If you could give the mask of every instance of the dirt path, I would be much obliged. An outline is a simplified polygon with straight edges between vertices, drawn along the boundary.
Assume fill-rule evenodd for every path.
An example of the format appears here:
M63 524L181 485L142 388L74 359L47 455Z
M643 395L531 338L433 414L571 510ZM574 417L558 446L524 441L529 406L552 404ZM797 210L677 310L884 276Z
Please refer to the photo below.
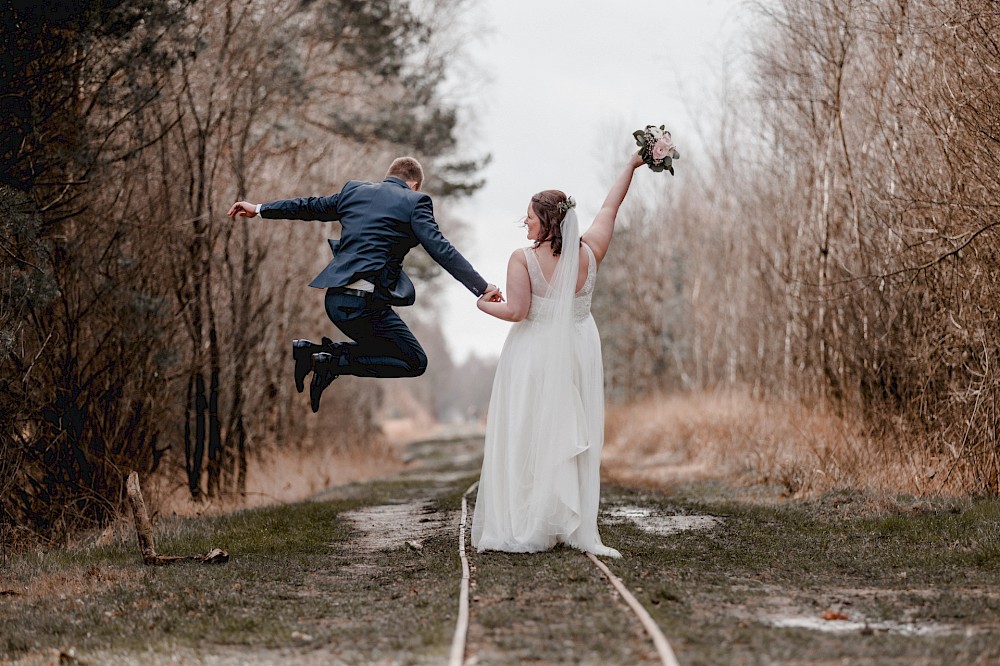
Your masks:
M0 568L0 662L24 664L446 664L455 626L461 568L456 546L462 493L477 478L482 440L458 440L415 443L408 451L413 463L397 478L333 488L310 502L237 512L223 517L161 521L156 530L161 552L200 552L218 544L234 555L228 565L148 568L137 563L133 544L121 544L27 556ZM811 502L781 503L711 482L674 487L667 493L614 487L604 488L600 521L604 540L624 553L623 559L608 562L670 640L680 664L1000 664L1000 504L994 500L938 501L900 499L892 511L873 511L867 497L846 492ZM580 552L561 549L532 556L468 552L472 571L466 664L556 663L630 664L659 663L653 644L600 572Z
M465 663L607 663L625 664L660 663L650 640L632 614L603 577L581 553L568 549L532 556L476 553L467 545L472 570L469 631L465 651ZM422 552L425 543L451 542L457 553L458 503L468 481L475 478L481 463L481 440L418 442L408 450L414 466L401 476L399 490L391 503L369 506L341 514L360 532L350 545L351 556L363 562L374 553L403 544L413 552ZM457 618L459 585L461 572L443 584L452 592L452 624ZM327 496L352 495L354 489L337 489ZM395 655L402 662L415 659L415 655ZM445 663L444 655L433 655L437 663Z

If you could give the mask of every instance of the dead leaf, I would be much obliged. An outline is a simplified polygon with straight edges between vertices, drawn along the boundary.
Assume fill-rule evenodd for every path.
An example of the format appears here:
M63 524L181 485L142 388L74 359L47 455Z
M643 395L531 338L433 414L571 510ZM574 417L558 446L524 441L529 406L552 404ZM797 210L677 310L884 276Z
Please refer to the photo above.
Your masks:
M202 563L209 564L221 564L229 561L230 557L227 551L218 548L214 548L210 552L203 556L201 558Z

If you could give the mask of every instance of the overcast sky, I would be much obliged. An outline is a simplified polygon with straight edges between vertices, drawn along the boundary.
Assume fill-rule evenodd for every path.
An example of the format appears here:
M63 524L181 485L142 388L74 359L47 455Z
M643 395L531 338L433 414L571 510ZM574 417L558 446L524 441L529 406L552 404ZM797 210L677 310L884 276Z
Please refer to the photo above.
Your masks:
M486 186L455 210L470 226L458 247L486 279L504 287L507 260L514 249L530 244L516 222L524 214L531 195L543 189L558 188L576 197L584 231L606 194L610 180L635 146L630 132L650 124L667 124L682 155L696 130L698 110L712 102L718 71L740 36L743 11L740 0L484 0L475 20L489 27L469 51L486 81L475 90L475 99L469 102L468 146L473 154L492 153L493 161L485 171ZM445 292L444 330L455 360L464 360L473 349L480 356L498 355L510 324L478 312L472 294L450 279ZM641 169L636 178L645 187L681 186L683 179Z

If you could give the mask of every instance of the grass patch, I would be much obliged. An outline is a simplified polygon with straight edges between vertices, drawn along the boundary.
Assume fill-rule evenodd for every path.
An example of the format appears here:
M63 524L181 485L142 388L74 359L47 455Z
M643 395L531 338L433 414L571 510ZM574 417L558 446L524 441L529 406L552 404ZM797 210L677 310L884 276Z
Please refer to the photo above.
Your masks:
M318 602L308 592L310 575L315 564L329 561L331 548L349 537L349 531L337 517L340 512L358 503L304 503L248 510L225 516L168 521L158 532L158 549L163 553L192 554L220 545L232 554L232 562L221 567L188 563L158 568L143 567L133 544L121 544L37 555L17 565L12 577L13 589L24 589L0 613L0 632L5 638L5 649L12 653L69 645L90 649L111 644L120 649L138 649L161 641L193 646L207 642L268 646L279 645L301 626L297 619L301 611L316 607Z
M809 501L772 505L740 502L734 493L721 497L718 484L708 490L692 485L670 495L616 488L605 489L604 500L655 507L664 514L709 514L724 518L714 529L657 536L628 523L602 526L604 541L623 551L624 559L608 563L659 622L685 664L813 662L841 660L885 664L942 663L953 655L967 655L973 664L1000 658L1000 595L994 594L1000 579L997 549L1000 544L1000 502L992 499L921 501L916 510L904 497L889 511L871 511L872 501L862 494L835 493ZM832 608L859 622L892 622L899 626L932 623L941 633L919 636L878 629L848 635L772 626L773 617L786 616L818 619Z
M441 495L434 500L433 505L436 510L449 512L456 511L461 511L461 504L464 494L479 477L477 473L455 481L455 491ZM471 507L475 499L475 491L469 497L470 512L469 521L471 521Z
M341 513L381 501L381 493L400 490L395 484L371 485L368 497L250 509L223 516L164 520L157 528L157 548L162 553L191 554L222 546L233 556L227 565L182 564L154 569L140 564L135 544L118 544L26 556L4 572L4 587L14 591L0 608L0 652L13 657L72 646L81 654L124 654L140 660L139 654L172 654L178 649L202 650L211 645L243 650L327 651L348 662L396 661L400 654L445 654L454 620L459 565L452 538L427 539L420 554L404 547L361 553L352 545L353 531Z

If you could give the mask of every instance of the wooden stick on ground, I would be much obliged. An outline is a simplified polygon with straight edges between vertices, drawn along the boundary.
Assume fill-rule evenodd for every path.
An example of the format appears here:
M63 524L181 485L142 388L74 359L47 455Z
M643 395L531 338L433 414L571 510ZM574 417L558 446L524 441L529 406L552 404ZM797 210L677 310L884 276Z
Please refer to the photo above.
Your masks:
M144 563L150 564L156 557L152 528L141 492L137 471L131 471L127 477L126 486L128 499L132 510L136 532L141 553Z
M151 565L165 565L180 561L198 561L204 563L224 563L229 561L229 554L224 550L216 548L204 555L184 556L168 556L156 554L152 528L141 492L137 471L131 471L127 477L126 488L128 499L132 510L137 537L144 564Z

